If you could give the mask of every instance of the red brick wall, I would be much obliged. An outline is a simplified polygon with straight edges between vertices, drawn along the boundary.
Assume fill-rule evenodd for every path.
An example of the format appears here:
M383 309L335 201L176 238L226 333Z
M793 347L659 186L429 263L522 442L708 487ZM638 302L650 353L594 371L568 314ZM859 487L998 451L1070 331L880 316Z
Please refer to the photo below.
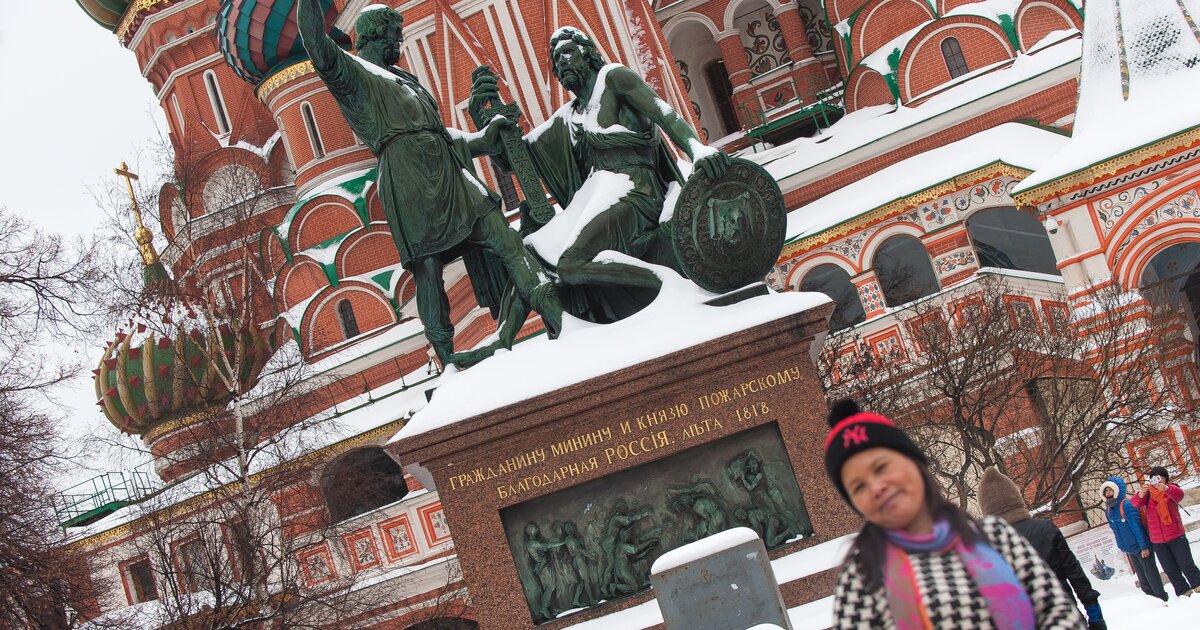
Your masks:
M908 44L899 63L898 80L902 101L906 103L919 96L951 80L947 64L940 48L945 39L952 37L958 40L969 69L973 71L1000 61L1012 58L1015 53L1002 30L994 22L975 16L956 16L932 23L920 31Z
M358 233L350 237L341 246L342 252L337 259L337 268L338 276L344 278L358 275L373 271L385 266L399 264L399 255L390 233L386 226L371 226L369 232Z
M841 21L848 18L860 7L868 3L866 0L826 0L825 5L826 10L831 25L835 25Z
M289 239L294 254L321 243L335 236L343 234L362 226L361 220L350 202L341 197L333 195L322 195L310 201L297 213L289 227Z
M860 60L902 34L935 17L925 0L873 0L866 5L858 16L851 30L851 66Z
M890 104L896 102L885 78L877 71L866 66L859 66L851 75L847 81L845 96L847 112L852 112L865 107Z
M1022 50L1027 50L1040 41L1051 32L1073 28L1082 29L1082 19L1077 10L1066 0L1027 0L1019 8L1014 17L1014 21Z
M343 300L348 300L352 306L355 318L360 334L365 334L395 322L397 318L390 304L378 290L366 284L355 282L344 282L336 289L330 290L314 299L302 322L301 328L305 351L310 354L332 345L338 344L346 340L341 329L338 313L338 304Z
M285 268L282 278L282 286L276 286L277 301L282 301L280 308L281 312L303 301L328 284L328 280L319 264L306 259L295 263L289 268Z

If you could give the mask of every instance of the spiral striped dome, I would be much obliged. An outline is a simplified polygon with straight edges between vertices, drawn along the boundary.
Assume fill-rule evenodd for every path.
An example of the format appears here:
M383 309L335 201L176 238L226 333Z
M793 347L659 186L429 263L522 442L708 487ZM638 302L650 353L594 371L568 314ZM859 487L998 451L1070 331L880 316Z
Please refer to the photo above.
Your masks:
M306 58L295 19L296 0L222 0L217 19L216 29L220 50L226 62L240 77L253 85L257 85L278 70ZM332 0L321 0L327 26L331 25L339 12ZM335 40L346 49L351 45L349 37L330 26L329 31Z

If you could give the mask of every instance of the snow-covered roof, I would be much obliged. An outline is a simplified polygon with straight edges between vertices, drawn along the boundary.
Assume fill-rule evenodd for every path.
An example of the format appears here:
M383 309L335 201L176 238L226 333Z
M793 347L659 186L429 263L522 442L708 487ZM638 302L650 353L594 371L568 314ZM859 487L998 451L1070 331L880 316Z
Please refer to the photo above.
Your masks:
M739 156L759 163L780 182L785 191L811 182L827 173L818 167L826 165L833 169L861 162L896 149L915 140L905 134L925 136L978 115L972 108L975 103L998 106L1026 96L1028 91L1044 89L1038 77L1052 76L1056 70L1079 62L1082 41L1070 31L1051 34L1058 39L1044 45L1032 54L1019 54L1009 67L988 72L931 97L916 107L873 106L861 109L847 115L816 137L802 137L772 149L755 153L744 152ZM1017 84L1030 84L1027 91L1011 90ZM872 155L860 155L865 150Z
M944 17L949 17L957 15L972 15L982 17L1000 23L1003 16L1007 16L1010 20L1023 0L983 0L985 1L958 6L945 13Z
M1026 124L1006 123L909 158L857 181L789 213L787 228L787 240L792 241L816 234L899 199L945 182L960 175L998 162L1029 171L1040 167L1067 142L1067 138L1059 134Z
M1041 169L1021 183L1016 192L1028 191L1110 159L1200 125L1200 33L1194 21L1200 14L1200 0L1139 0L1135 2L1111 0L1088 0L1086 9L1079 96L1072 140Z

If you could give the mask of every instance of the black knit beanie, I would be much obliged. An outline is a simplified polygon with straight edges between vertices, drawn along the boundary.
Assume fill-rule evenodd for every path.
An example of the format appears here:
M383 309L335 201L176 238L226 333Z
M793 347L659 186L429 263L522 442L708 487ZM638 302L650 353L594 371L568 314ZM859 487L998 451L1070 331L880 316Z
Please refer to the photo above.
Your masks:
M841 469L846 460L857 453L870 448L883 447L895 450L923 464L927 464L926 455L909 437L889 419L881 415L863 411L853 400L843 399L834 403L828 415L831 430L826 438L824 450L826 471L831 481L845 500L851 503L840 476Z
M1169 471L1164 467L1160 466L1150 467L1149 476L1153 476L1157 475L1162 477L1164 483L1169 482L1170 476Z

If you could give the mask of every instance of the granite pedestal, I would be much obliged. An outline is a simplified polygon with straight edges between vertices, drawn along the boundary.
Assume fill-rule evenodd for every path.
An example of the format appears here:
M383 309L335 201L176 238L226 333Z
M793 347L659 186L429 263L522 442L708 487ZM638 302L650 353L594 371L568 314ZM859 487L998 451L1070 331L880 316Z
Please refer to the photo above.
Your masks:
M480 626L485 629L560 628L653 599L652 593L629 578L649 582L649 562L673 546L729 526L758 526L776 557L850 533L859 523L826 480L822 463L826 405L811 354L813 341L826 331L832 304L824 304L607 374L396 441L387 448L417 479L439 491ZM782 586L789 607L831 594L832 574L827 571ZM609 541L605 554L618 547L619 563L605 562L571 539ZM582 583L577 577L590 570L604 576L606 592L596 592L600 583ZM606 600L559 617L564 605ZM553 592L560 605L539 609L544 592ZM765 469L753 482L747 469ZM777 510L757 509L765 503L780 506Z

